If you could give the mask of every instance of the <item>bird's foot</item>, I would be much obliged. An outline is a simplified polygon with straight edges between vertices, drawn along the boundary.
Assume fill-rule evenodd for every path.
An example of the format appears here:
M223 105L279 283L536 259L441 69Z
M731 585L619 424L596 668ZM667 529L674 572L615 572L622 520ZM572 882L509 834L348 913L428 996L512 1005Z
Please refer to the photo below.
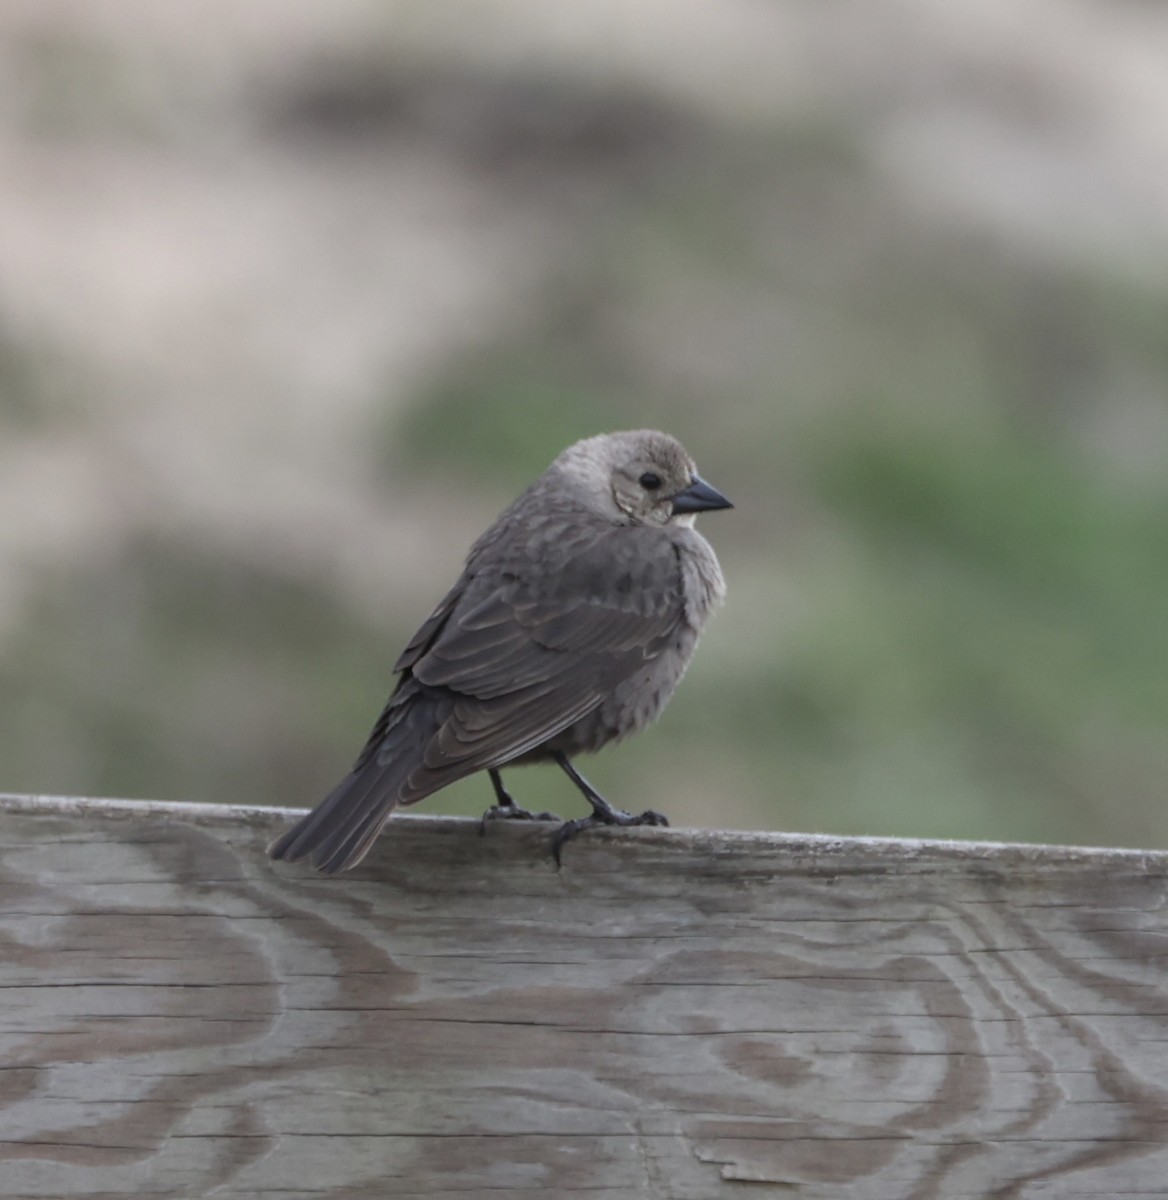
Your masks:
M479 835L485 834L488 821L499 820L563 821L558 814L547 812L533 813L519 806L503 784L500 772L497 768L491 768L488 773L496 798L496 803L484 813L480 821Z
M484 812L480 820L480 835L485 834L488 822L500 820L562 821L562 817L558 814L546 811L534 813L512 802L508 804L498 804L491 807Z
M551 848L558 868L561 864L561 852L564 845L585 830L599 826L636 826L640 825L659 826L668 826L669 820L662 814L654 810L647 810L639 814L632 814L625 811L613 808L605 802L598 805L594 800L594 810L590 816L564 822L553 837Z

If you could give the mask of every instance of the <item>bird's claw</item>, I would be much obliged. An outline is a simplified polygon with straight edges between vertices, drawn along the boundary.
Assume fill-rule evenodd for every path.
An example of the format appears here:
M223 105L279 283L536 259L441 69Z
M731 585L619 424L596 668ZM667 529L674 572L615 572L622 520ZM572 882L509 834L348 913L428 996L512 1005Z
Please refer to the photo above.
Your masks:
M494 805L485 811L480 820L479 831L480 835L485 834L488 822L499 820L554 821L562 821L562 816L546 811L534 813L513 803L505 805Z
M558 867L562 866L561 855L563 846L582 832L590 828L609 825L624 826L648 825L653 826L669 826L669 821L665 815L654 810L647 810L639 814L633 814L617 809L604 810L597 807L590 816L564 822L554 835L551 844L552 853Z
M669 825L669 820L665 815L655 810L645 810L628 824L641 825L646 825L662 827Z

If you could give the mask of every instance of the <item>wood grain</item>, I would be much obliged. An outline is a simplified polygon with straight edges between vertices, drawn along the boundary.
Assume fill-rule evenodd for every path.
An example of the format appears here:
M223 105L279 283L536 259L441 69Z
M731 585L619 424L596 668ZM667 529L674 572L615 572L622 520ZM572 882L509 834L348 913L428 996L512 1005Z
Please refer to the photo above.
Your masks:
M1168 1196L1168 857L1161 854L647 830L603 831L568 845L560 872L547 855L548 826L495 825L481 838L473 821L405 816L395 820L361 869L331 880L265 859L263 845L292 815L275 810L11 797L0 799L0 1195L7 1197L441 1197L721 1198L765 1196L877 1200Z

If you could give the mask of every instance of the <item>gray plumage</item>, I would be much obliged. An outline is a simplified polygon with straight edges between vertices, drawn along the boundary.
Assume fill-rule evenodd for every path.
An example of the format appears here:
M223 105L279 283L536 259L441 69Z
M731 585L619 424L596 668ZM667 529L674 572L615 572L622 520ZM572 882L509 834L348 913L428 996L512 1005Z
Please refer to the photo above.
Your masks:
M601 434L568 447L473 545L460 578L404 649L393 668L400 678L351 773L315 809L268 848L272 858L308 861L329 874L359 863L395 807L412 804L475 771L490 770L501 806L512 805L496 773L502 766L553 759L572 775L593 805L594 817L565 825L557 842L593 822L664 823L657 814L617 814L574 772L567 760L638 731L656 718L686 671L701 630L725 591L715 552L693 526L694 512L731 505L698 475L693 462L675 438L652 430Z

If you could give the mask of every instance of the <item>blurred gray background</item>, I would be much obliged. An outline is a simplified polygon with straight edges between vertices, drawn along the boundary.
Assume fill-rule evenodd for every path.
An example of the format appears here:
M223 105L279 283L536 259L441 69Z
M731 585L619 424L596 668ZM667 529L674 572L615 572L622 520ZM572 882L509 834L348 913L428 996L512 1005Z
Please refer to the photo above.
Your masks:
M724 0L202 1L8 0L0 20L0 789L310 806L349 767L388 691L396 652L455 575L470 540L570 440L605 429L656 425L677 434L738 509L701 522L722 558L731 593L675 703L655 730L582 766L618 804L663 807L681 824L1142 845L1168 844L1168 7L1129 0ZM573 813L581 806L557 771L531 770L511 779L520 801ZM434 799L427 809L479 813L491 797L481 778Z

